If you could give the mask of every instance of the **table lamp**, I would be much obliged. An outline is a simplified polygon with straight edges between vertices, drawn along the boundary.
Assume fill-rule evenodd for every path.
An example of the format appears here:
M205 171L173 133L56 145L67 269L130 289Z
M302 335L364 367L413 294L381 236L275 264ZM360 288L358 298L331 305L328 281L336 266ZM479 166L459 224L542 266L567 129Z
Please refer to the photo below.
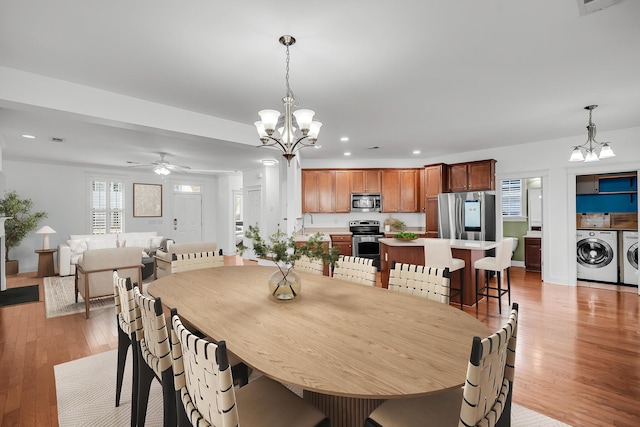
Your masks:
M57 232L49 226L45 226L36 231L36 234L43 234L43 245L42 249L44 250L48 250L49 248L49 234L54 234Z

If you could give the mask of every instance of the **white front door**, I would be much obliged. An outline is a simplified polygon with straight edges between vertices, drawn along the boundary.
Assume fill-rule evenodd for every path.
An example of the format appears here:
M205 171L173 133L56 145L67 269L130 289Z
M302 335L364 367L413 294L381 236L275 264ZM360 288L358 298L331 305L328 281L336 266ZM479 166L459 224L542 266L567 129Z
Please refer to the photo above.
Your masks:
M174 214L172 220L172 234L173 238L177 243L198 242L202 241L202 202L200 194L185 193L179 193L173 195L173 210Z

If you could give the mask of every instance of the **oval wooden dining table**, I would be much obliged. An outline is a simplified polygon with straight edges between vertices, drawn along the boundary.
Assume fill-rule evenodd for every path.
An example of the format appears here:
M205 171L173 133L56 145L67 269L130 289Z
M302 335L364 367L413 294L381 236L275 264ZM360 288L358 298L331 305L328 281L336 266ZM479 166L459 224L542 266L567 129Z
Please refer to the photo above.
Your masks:
M166 276L151 283L147 290L153 297L160 297L166 307L177 308L178 314L195 328L217 341L225 340L228 348L248 365L275 380L303 389L304 398L317 406L330 417L332 426L361 426L369 413L386 399L419 396L462 386L465 380L473 336L488 336L491 331L477 319L454 307L416 296L394 292L386 289L351 283L325 276L300 273L302 289L298 297L290 301L275 301L269 295L267 279L276 268L263 266L227 266L180 273Z

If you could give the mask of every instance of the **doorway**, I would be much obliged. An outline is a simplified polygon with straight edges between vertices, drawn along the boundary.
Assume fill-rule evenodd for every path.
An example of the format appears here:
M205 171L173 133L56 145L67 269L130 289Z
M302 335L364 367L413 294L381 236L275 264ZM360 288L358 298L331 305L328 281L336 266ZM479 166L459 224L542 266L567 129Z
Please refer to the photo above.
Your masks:
M497 209L503 212L496 212L502 219L502 226L498 228L503 235L496 238L511 237L517 238L517 246L513 255L511 265L524 267L529 271L540 272L542 282L549 271L544 269L545 245L549 243L549 239L544 238L546 231L544 225L549 214L548 207L548 192L544 192L544 184L548 182L548 170L535 170L533 171L514 172L496 175L496 179L500 186L497 194ZM514 181L519 181L520 185L517 197L520 201L515 205L509 205L505 198L505 192L503 188L504 181L511 181L512 190L516 189ZM507 210L512 209L509 215L505 215L505 202Z
M172 234L173 239L177 242L198 242L202 241L202 199L201 194L191 193L174 193L173 198L173 203Z

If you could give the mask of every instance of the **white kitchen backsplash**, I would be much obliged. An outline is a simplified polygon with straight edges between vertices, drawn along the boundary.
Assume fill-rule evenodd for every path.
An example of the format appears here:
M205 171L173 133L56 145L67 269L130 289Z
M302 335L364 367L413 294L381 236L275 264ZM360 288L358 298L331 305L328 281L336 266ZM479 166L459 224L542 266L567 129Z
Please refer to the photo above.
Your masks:
M305 228L343 228L348 229L348 222L354 220L378 220L382 225L389 216L404 222L406 226L411 228L418 227L420 228L425 226L425 214L421 213L367 213L357 212L359 213L327 214L316 213L312 214L313 218L313 224L307 214L305 218ZM302 223L300 219L297 223L299 229Z

